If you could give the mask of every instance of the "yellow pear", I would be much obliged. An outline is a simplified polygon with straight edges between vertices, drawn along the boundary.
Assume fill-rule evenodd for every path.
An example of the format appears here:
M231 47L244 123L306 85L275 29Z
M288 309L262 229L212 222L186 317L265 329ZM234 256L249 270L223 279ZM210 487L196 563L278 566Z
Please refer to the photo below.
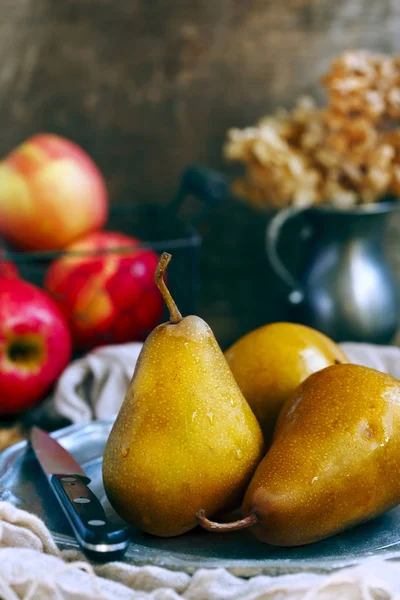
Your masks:
M243 505L244 519L235 523L221 524L210 522L201 511L198 516L200 524L212 531L228 531L248 526L259 539L272 545L285 546L305 545L320 540L379 515L400 503L400 382L390 376L363 366L346 364L328 367L312 375L300 385L283 408L279 417L271 447L259 465L247 490Z
M243 336L225 352L225 357L242 392L257 418L262 428L266 444L271 441L274 427L281 408L299 384L313 373L333 364L348 362L346 356L334 342L323 334L309 327L295 323L277 322L259 328Z
M106 494L115 510L122 518L146 532L160 536L175 536L196 527L196 511L205 506L209 515L241 503L247 485L263 454L263 437L259 424L239 389L209 326L198 316L182 317L163 281L163 275L171 256L163 253L154 278L170 311L170 321L159 326L149 335L142 348L129 389L106 444L103 463L103 477Z

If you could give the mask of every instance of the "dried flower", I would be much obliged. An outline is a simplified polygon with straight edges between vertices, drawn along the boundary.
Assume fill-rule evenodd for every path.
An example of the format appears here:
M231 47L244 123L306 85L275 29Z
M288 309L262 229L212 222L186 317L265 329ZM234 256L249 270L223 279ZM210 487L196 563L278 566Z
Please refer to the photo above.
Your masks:
M224 154L226 160L243 162L246 166L246 174L233 183L234 192L261 209L266 206L281 207L291 204L302 207L327 202L342 208L349 208L361 203L377 202L385 194L400 194L400 129L392 122L400 118L400 57L394 58L361 51L344 52L334 61L329 72L322 79L328 94L328 105L323 108L318 108L312 98L299 98L292 111L280 109L273 115L264 117L254 126L242 130L232 129L228 131Z

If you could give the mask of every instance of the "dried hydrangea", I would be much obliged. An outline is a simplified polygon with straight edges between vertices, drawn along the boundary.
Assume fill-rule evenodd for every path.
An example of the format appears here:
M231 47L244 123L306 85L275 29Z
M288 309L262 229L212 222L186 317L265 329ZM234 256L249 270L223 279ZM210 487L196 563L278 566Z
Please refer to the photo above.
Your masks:
M280 108L275 115L264 117L253 127L229 130L223 152L227 160L242 162L246 167L245 175L233 183L234 192L260 208L268 206L279 207L290 205L304 207L320 203L329 203L342 208L350 208L358 204L378 201L386 194L400 194L400 129L396 128L395 120L400 118L400 59L361 52L346 52L335 60L323 81L328 93L328 105L320 109L311 98L300 98L291 112Z

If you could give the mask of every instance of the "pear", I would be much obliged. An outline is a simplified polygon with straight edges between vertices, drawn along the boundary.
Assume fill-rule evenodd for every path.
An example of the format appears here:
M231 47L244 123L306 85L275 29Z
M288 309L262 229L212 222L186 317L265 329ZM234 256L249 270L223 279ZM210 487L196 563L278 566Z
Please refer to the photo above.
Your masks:
M112 506L122 518L146 532L159 536L176 536L196 527L196 512L204 506L209 514L214 514L241 502L248 483L263 455L264 442L260 426L237 385L224 357L209 326L198 315L182 318L162 278L171 256L165 253L161 257L155 276L156 282L170 311L170 321L156 327L146 340L141 351L129 389L106 444L103 463L103 479L106 493Z
M243 336L225 352L225 357L242 392L257 418L262 428L266 444L270 443L277 418L283 405L300 383L313 373L333 364L347 363L348 359L338 346L329 338L314 329L296 323L277 322L259 328Z
M277 424L272 445L257 469L247 490L243 504L244 520L229 524L220 524L209 521L201 510L198 515L200 524L212 531L227 531L250 526L256 537L269 544L281 546L305 545L320 540L375 517L400 503L400 382L390 376L366 367L348 364L328 367L312 375L303 382L283 408Z

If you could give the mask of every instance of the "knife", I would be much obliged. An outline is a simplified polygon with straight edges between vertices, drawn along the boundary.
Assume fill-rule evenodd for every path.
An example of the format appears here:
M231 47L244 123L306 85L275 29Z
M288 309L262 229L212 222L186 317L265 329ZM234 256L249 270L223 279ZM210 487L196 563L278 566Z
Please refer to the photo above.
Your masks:
M88 486L90 480L79 465L66 449L61 446L57 441L44 431L37 427L33 427L30 438L31 444L40 465L45 474L54 493L71 526L78 541L83 550L89 557L99 561L119 560L124 554L128 545L128 528L112 524L107 517L99 500Z

